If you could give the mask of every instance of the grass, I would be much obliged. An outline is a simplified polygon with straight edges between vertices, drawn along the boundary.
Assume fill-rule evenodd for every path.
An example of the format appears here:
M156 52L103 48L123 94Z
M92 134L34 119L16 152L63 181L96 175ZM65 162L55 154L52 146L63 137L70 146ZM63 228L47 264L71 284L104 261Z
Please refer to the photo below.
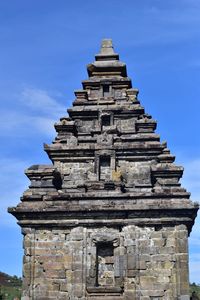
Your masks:
M195 294L200 300L200 285L198 285L194 283L193 283L191 284L190 285L190 293L192 296L192 293L196 293Z
M0 291L0 300L12 300L16 298L17 299L21 299L21 287L3 286L1 286Z
M22 280L16 276L11 276L2 272L0 272L0 300L12 300L16 298L17 299L21 299L22 284Z

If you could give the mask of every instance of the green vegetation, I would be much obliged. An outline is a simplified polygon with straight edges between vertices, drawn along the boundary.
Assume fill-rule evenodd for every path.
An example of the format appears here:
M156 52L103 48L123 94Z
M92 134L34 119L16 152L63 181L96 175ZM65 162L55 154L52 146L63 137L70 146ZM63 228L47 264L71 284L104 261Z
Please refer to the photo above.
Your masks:
M194 283L190 284L190 291L191 297L193 293L193 297L194 295L199 298L193 298L196 299L200 299L200 285L198 285Z
M21 278L19 278L16 276L10 276L4 273L0 272L0 300L6 300L21 299L22 282Z
M2 288L1 286L0 293L0 300L12 300L16 298L17 299L21 299L21 287L9 287L3 286Z

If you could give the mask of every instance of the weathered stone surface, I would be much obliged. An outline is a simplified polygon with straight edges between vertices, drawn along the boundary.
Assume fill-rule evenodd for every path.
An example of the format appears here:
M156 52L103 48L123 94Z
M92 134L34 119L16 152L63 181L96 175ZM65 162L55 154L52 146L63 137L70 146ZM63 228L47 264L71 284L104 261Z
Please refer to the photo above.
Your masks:
M173 163L175 158L170 152L165 142L161 144L159 135L155 133L156 123L150 115L146 114L138 99L138 90L132 87L131 81L127 76L126 65L119 60L119 55L114 52L111 40L104 40L99 54L95 55L95 62L87 66L89 78L83 82L83 89L75 92L76 97L72 108L68 109L68 116L64 116L55 125L57 136L51 145L44 144L44 148L53 163L52 165L33 165L25 171L31 182L30 187L24 193L18 206L8 210L18 219L24 237L23 300L67 299L72 300L189 300L188 265L188 235L191 231L198 208L189 198L189 193L178 183L184 169Z

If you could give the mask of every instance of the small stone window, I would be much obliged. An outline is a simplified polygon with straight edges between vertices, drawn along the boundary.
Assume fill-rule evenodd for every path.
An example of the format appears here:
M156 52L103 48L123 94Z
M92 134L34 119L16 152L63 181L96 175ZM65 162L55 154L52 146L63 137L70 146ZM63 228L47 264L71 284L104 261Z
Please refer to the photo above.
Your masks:
M101 243L97 243L96 256L96 286L113 286L115 285L114 266L114 248L112 243L110 242L99 242Z
M98 293L101 294L102 298L106 295L111 295L113 299L118 299L118 295L120 297L123 292L124 281L125 263L126 259L122 255L118 255L119 251L117 249L120 245L120 241L118 232L110 228L106 228L102 233L99 229L92 238L92 243L89 247L88 265L89 267L87 279L87 291L92 294L96 297Z
M99 179L102 180L110 180L111 176L111 157L106 155L102 156L100 156L99 165Z
M103 87L103 97L105 97L105 98L110 96L110 86L108 84L104 84Z
M62 178L60 172L56 170L54 170L53 173L53 177L52 182L54 186L57 190L61 190L62 188Z
M110 126L111 124L111 116L109 115L103 115L101 118L101 125L104 126Z

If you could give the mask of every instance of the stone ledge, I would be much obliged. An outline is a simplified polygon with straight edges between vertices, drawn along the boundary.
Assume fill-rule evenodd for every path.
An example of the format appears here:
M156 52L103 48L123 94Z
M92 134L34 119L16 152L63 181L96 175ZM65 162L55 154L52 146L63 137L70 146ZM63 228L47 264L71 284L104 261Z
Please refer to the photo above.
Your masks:
M121 287L107 286L100 286L94 287L92 286L88 286L87 289L88 292L91 293L95 294L98 293L115 293L120 294L124 291L123 290Z

